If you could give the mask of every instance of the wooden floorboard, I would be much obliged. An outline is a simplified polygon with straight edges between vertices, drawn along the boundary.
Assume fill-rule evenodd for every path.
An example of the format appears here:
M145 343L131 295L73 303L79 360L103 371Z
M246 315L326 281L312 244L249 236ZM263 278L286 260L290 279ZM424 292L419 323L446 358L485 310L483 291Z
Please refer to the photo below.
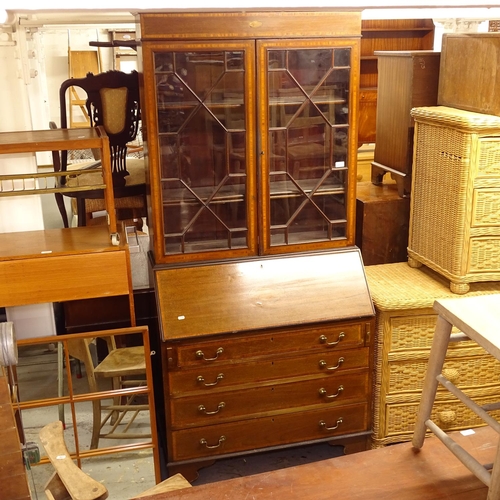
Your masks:
M205 500L210 499L225 500L250 499L259 500L277 499L296 500L330 500L334 498L354 500L428 500L448 499L459 500L486 500L487 488L455 458L449 450L435 437L429 437L420 452L415 451L409 442L299 466L208 484L148 497L149 500ZM483 464L491 463L494 459L498 438L495 432L486 427L478 429L469 437L457 432L452 434L456 441Z

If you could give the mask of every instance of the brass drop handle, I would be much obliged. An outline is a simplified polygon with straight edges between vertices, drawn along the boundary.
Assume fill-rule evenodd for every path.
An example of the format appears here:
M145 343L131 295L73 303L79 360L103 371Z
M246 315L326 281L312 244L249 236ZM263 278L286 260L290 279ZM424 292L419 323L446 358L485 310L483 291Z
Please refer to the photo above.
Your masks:
M325 397L328 399L333 399L339 396L340 394L344 389L343 385L339 385L338 389L336 394L327 395L327 390L324 388L320 388L319 393L320 395Z
M224 351L225 350L221 347L220 347L216 350L215 357L211 358L205 358L204 352L201 350L196 351L196 356L197 358L201 358L206 361L213 361L217 359L219 355L223 353Z
M333 366L327 367L327 362L324 360L320 360L319 363L320 368L324 368L329 371L333 371L338 369L342 365L345 360L345 358L343 357L339 357L338 362L336 366Z
M204 438L200 439L200 444L205 446L206 448L211 449L219 448L226 439L227 438L223 435L219 437L218 444L214 445L208 445L207 440Z
M224 374L223 373L219 373L217 376L215 381L211 383L204 383L206 381L202 375L199 375L196 379L198 383L203 383L203 385L206 387L214 386L218 384L218 382L224 378Z
M319 338L320 343L326 344L328 346L334 346L338 344L345 336L345 334L344 332L340 332L337 340L336 341L328 342L328 340L327 336L323 335L322 334Z
M321 420L319 423L320 427L328 431L332 431L337 429L343 421L342 417L339 417L336 422L336 425L332 427L327 427L327 425L325 421Z
M198 410L202 413L206 414L207 415L212 415L216 414L225 407L225 403L224 402L220 402L217 407L217 410L213 411L207 411L206 407L204 405L200 405L198 406Z

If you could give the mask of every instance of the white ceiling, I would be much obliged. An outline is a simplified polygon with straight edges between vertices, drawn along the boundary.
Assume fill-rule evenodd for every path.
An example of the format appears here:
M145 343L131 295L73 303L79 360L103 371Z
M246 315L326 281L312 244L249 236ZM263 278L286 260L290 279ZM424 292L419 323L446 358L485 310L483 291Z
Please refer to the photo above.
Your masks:
M7 10L0 9L0 23L11 24L19 20L21 24L32 25L57 24L111 24L134 23L133 13L140 11L179 10L235 10L287 8L291 9L332 8L362 10L363 19L418 18L456 18L479 19L500 19L500 1L440 0L433 2L426 0L271 0L240 0L236 9L234 0L185 0L181 2L169 0L87 0L81 0L61 9L59 0L4 0L1 6Z

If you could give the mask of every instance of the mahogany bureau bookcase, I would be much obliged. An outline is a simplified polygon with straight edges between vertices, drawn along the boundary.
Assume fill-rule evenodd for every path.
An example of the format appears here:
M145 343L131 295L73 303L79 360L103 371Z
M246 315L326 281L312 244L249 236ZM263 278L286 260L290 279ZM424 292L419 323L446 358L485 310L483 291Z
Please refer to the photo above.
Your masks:
M220 457L325 440L352 445L352 449L366 448L370 436L371 372L371 339L374 313L355 236L356 171L361 20L359 12L335 11L249 10L218 12L144 12L138 15L139 52L143 77L141 100L148 156L147 163L152 261L161 331L168 473L182 472L191 481L197 476L197 469Z

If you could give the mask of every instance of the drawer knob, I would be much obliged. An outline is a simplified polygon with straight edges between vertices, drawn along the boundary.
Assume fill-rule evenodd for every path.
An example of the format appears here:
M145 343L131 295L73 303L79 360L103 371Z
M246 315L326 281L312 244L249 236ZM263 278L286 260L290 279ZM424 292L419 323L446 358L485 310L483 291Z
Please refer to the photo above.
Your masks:
M338 362L336 366L333 366L327 367L327 362L324 360L320 360L319 363L320 368L324 368L329 371L334 371L338 369L342 365L345 360L344 357L339 357Z
M456 421L456 412L452 410L443 410L438 413L438 416L441 423L445 425L447 424L451 424Z
M212 415L216 414L225 407L225 403L224 402L220 402L218 405L216 410L212 411L207 411L206 407L204 405L200 405L198 406L198 410L202 413L206 414L207 415Z
M442 373L448 380L454 384L458 383L460 379L460 373L458 369L454 368L445 368L442 372Z
M214 449L220 447L226 439L226 438L223 434L219 439L217 444L215 445L208 445L208 443L206 439L205 438L201 438L200 440L200 444L205 446L206 448L210 449Z
M219 373L217 376L215 381L211 383L205 383L205 380L203 376L201 375L199 375L196 379L198 383L204 383L202 384L206 387L214 386L218 384L218 382L224 378L224 374L223 373Z
M319 393L322 397L323 396L328 399L332 399L336 398L342 393L344 389L343 385L340 385L338 388L337 392L335 394L327 395L327 390L324 388L320 388Z
M206 358L204 352L201 350L197 350L196 353L196 357L200 359L202 359L206 361L213 361L217 359L218 359L219 355L223 353L224 351L225 350L221 347L219 347L216 351L215 356L211 358Z
M339 417L336 422L336 425L332 427L328 427L325 421L323 420L322 419L319 423L320 427L328 431L332 431L337 429L343 421L342 417Z
M345 334L344 332L340 332L337 340L336 341L328 342L328 340L327 336L323 335L322 334L319 338L320 343L326 344L328 346L334 346L338 344L345 336Z

